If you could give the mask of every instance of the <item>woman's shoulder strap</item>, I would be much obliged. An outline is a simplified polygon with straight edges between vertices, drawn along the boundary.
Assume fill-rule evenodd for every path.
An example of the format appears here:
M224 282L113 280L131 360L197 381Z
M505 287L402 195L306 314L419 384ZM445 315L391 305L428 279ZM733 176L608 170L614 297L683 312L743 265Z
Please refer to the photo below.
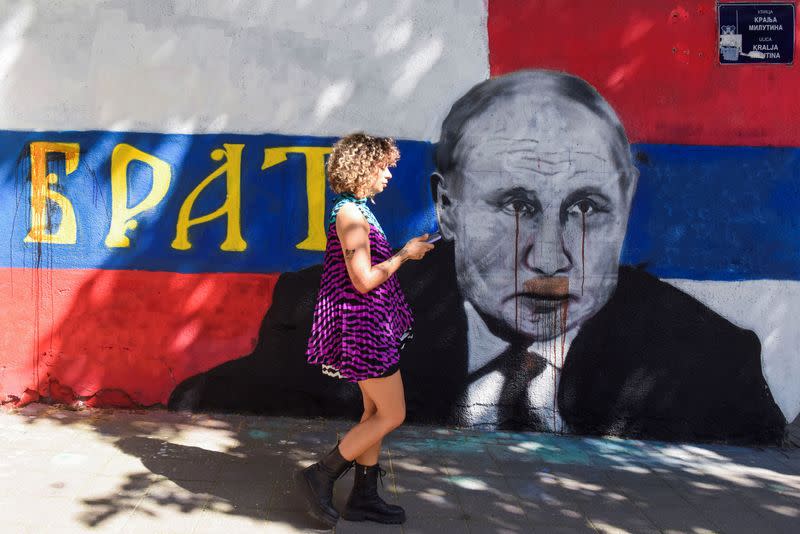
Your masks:
M344 194L339 194L334 198L333 205L329 219L329 224L334 224L337 216L341 208L349 203L355 204L366 218L366 215L363 209L361 209L365 202L365 199L359 199L351 194L346 193Z
M342 207L348 203L354 203L369 224L378 230L381 234L386 235L377 219L366 203L366 198L360 199L348 193L337 196L334 200L334 204L329 221L329 225L335 223L338 212Z

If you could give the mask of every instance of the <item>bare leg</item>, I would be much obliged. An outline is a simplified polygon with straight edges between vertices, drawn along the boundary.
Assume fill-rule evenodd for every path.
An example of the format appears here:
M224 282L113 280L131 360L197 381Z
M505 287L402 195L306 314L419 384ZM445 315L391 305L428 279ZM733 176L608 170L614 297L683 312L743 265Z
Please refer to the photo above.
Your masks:
M342 439L339 445L339 452L346 460L353 460L368 452L375 445L380 446L380 442L384 436L402 424L405 418L405 402L403 385L400 371L388 377L370 379L359 382L359 388L376 404L376 413L352 428Z
M370 448L355 458L356 462L362 465L371 466L377 464L379 458L382 440L381 439L370 447ZM361 390L364 403L364 412L361 419L362 423L377 413L377 407L374 401L369 396L367 392L362 388Z

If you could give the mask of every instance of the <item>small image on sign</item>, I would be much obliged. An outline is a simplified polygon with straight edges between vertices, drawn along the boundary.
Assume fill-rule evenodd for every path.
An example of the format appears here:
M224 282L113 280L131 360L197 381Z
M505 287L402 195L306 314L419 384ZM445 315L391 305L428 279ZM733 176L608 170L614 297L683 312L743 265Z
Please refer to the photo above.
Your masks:
M789 64L793 63L795 23L794 4L758 3L760 4L728 4L718 5L720 63L725 64Z

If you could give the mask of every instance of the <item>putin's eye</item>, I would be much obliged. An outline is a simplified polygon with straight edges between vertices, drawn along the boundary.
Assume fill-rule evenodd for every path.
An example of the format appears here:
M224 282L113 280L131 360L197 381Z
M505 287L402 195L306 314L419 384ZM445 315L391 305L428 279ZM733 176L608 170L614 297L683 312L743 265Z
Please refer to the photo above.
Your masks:
M525 216L533 216L537 211L537 206L530 202L519 198L515 199L510 199L501 206L503 212L512 215L519 214Z
M567 208L567 214L578 216L589 216L595 213L600 212L605 210L601 208L597 202L589 198L582 198Z

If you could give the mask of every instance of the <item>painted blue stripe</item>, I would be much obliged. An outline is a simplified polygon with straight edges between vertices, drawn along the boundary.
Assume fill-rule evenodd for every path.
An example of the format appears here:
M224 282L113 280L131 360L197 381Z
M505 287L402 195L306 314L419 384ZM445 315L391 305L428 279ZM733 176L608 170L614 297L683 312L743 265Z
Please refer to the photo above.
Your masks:
M294 248L306 235L307 217L304 157L290 154L287 161L262 171L264 148L282 146L330 146L334 138L303 136L217 134L189 135L116 132L30 132L0 131L0 263L2 267L39 265L56 268L134 269L185 272L278 272L298 269L321 262L321 253ZM625 263L645 263L658 276L704 280L767 279L800 279L800 148L718 147L640 144L633 147L641 173L622 256ZM189 229L193 248L184 252L171 248L178 212L185 197L219 165L209 154L224 143L243 143L241 229L249 248L242 252L222 252L218 246L224 239L226 220L222 218ZM81 146L81 160L77 171L64 178L62 162L54 161L49 168L60 175L61 192L73 202L78 222L78 237L75 245L42 245L22 242L29 229L30 166L26 148L31 141L78 142ZM139 227L129 232L131 248L108 249L104 243L111 217L110 157L115 146L123 141L172 164L173 180L165 199L154 209L138 217ZM399 246L410 237L436 227L429 189L433 145L423 141L398 141L402 155L391 185L372 207L392 243ZM152 184L148 167L135 163L129 169L130 205L142 200ZM201 194L191 215L196 216L213 211L225 198L222 178ZM328 193L326 215L334 195Z
M278 272L298 269L320 262L323 253L295 248L307 235L306 159L300 154L288 154L287 161L261 171L265 148L285 146L330 146L336 139L327 137L217 134L197 135L174 135L91 131L49 133L0 131L0 198L5 206L0 214L0 266L30 266L36 264L57 268L87 268L153 270L181 272ZM187 195L221 163L210 159L211 152L224 144L244 143L241 171L241 211L242 233L249 246L242 252L224 252L218 248L225 238L226 218L222 218L190 228L191 249L184 251L172 249L178 212ZM128 232L131 247L109 249L104 244L111 220L110 158L115 145L124 142L164 160L172 165L172 183L165 198L156 208L137 217L139 227ZM23 243L30 226L30 165L27 148L32 141L79 142L81 153L78 170L65 177L63 160L49 165L59 175L60 191L72 201L77 220L77 244L69 245ZM417 230L422 232L434 226L428 182L432 169L432 145L427 142L401 140L397 143L403 157L393 174L392 186L381 196L374 210L384 223L389 238L402 245L402 236ZM134 163L129 167L129 206L142 201L152 185L151 171L146 165ZM219 178L201 193L192 211L193 218L214 211L225 199L224 177ZM334 195L328 190L325 220Z
M722 147L642 144L633 147L641 175L630 218L622 258L627 263L644 263L650 271L662 277L702 280L800 279L800 148Z

